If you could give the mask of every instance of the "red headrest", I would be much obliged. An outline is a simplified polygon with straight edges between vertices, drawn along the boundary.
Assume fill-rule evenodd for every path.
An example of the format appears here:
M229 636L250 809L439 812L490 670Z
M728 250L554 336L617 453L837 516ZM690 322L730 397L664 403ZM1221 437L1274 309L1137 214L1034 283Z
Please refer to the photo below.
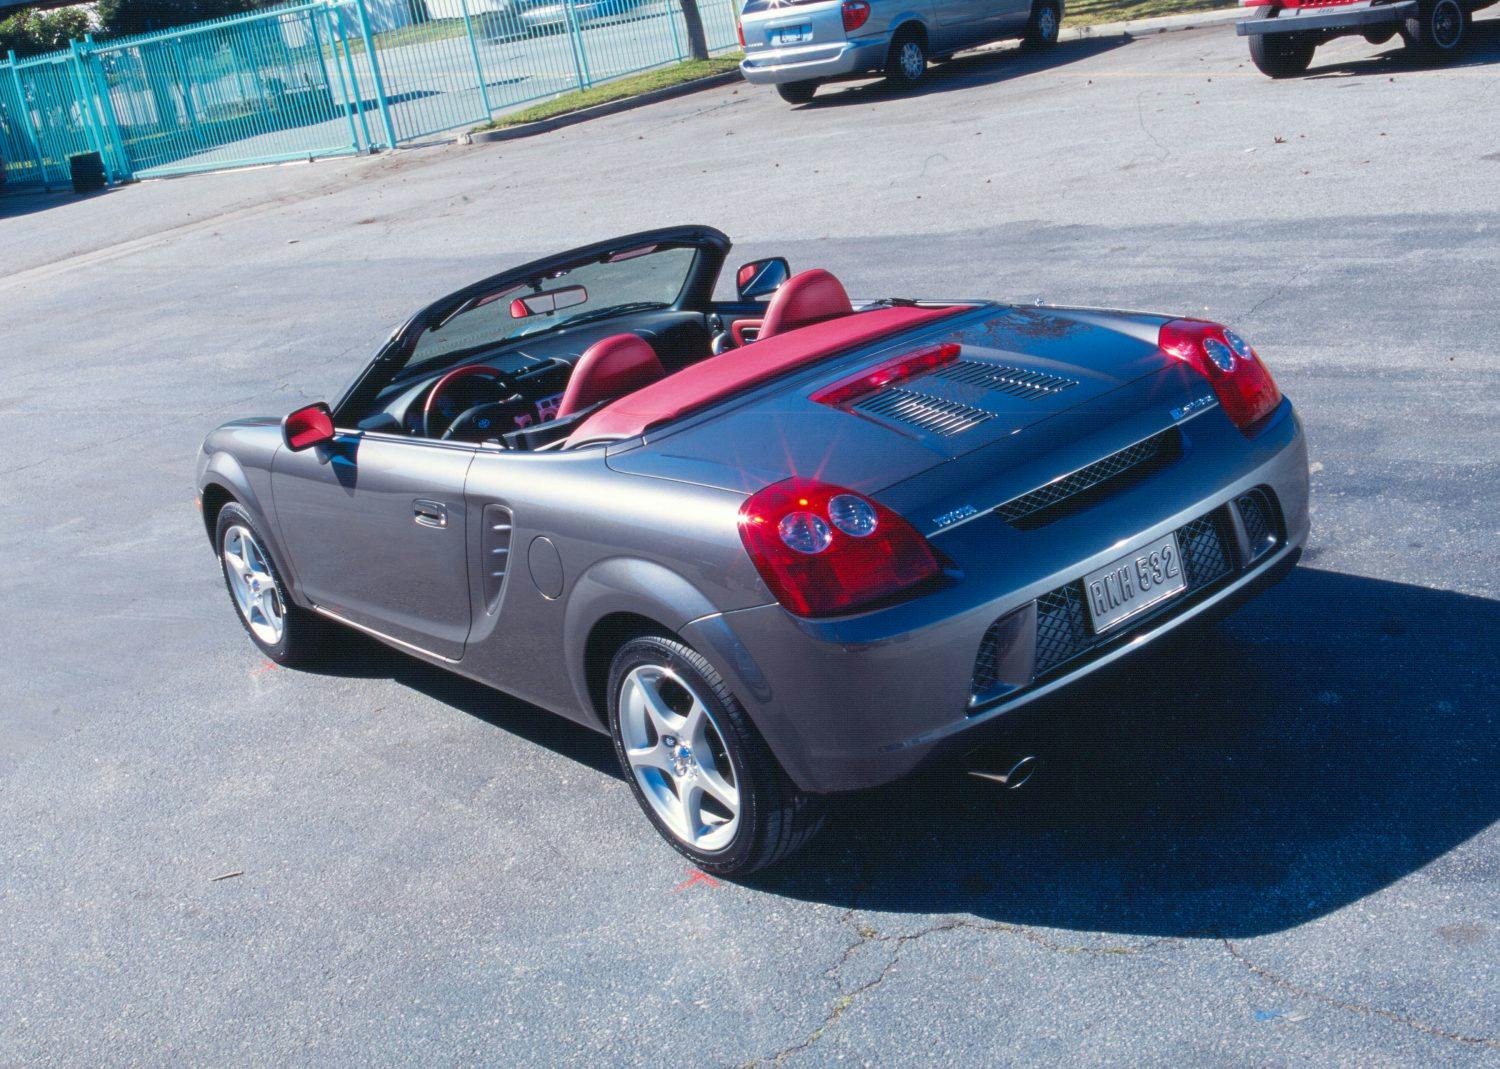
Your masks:
M622 396L663 377L665 372L655 352L649 344L635 334L620 334L607 337L596 342L585 351L573 369L557 413L559 419L599 402Z
M759 340L800 327L851 314L853 310L848 296L840 282L828 270L812 269L800 273L787 281L772 297L758 335Z

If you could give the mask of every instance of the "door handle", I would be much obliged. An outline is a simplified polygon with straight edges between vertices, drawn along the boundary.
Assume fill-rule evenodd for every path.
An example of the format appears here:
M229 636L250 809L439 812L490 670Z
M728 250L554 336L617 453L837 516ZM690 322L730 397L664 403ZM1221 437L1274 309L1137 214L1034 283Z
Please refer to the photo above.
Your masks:
M420 525L437 528L446 528L448 520L447 509L443 503L424 499L418 499L413 502L414 522Z

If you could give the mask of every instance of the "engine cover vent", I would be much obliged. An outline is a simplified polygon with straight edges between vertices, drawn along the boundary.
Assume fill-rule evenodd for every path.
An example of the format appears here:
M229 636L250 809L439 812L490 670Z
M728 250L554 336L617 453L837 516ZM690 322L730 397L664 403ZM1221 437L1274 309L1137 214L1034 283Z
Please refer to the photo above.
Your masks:
M943 437L955 436L995 417L993 413L965 404L913 390L896 388L881 391L855 403L852 408L890 421L913 427Z
M501 505L491 504L484 507L482 544L484 576L484 594L487 613L494 613L498 608L510 555L513 517L511 510Z
M1049 396L1078 385L1077 380L983 360L963 359L936 370L933 376L1025 399L1036 399Z

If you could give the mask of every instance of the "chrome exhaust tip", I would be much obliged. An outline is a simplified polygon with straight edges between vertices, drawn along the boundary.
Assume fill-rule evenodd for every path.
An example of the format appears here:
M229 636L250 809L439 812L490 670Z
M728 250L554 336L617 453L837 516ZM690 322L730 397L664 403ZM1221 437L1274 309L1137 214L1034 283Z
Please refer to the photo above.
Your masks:
M995 762L1001 768L969 768L969 775L1011 790L1018 789L1027 783L1038 768L1038 759L1033 755L1028 754Z

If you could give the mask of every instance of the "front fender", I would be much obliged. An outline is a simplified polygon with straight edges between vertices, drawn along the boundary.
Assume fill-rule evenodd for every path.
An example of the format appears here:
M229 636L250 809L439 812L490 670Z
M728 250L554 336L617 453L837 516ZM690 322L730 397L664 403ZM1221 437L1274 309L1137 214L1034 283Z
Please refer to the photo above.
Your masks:
M228 495L249 512L273 561L295 601L304 605L295 569L282 542L274 511L270 482L272 465L276 451L281 447L279 427L246 422L224 426L213 432L205 442L198 462L196 484L200 498L217 488ZM212 543L214 532L209 528L207 533ZM205 527L210 526L205 512Z

